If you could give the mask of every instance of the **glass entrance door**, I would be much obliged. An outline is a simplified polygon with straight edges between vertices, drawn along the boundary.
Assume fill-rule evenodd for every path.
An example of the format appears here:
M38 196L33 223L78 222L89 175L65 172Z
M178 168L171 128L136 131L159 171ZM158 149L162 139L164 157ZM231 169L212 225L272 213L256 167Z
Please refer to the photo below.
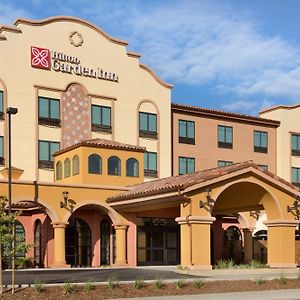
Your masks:
M148 218L138 218L138 265L175 265L179 263L179 227L174 219Z
M101 223L100 228L100 232L101 238L100 236L101 244L101 265L110 265L110 223L108 220L103 220Z

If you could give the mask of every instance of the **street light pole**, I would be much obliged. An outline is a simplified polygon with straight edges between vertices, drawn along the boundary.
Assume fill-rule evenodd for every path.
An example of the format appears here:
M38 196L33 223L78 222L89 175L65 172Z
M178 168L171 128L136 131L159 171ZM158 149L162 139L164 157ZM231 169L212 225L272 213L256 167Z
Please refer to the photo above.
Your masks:
M8 113L8 143L9 147L8 152L8 206L9 214L11 214L11 209L12 193L11 184L12 186L11 179L11 173L12 169L11 162L11 115L13 115L17 114L18 110L17 108L9 107L6 110L7 115Z

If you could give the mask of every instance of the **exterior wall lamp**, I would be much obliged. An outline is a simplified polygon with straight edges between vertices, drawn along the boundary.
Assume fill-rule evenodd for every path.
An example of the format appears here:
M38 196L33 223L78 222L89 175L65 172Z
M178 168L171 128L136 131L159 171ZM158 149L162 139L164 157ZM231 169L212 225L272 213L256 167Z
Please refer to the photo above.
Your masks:
M288 214L289 212L293 212L293 213L298 220L299 220L300 214L299 199L300 199L299 195L295 195L294 202L293 201L293 206L289 206L288 204L287 209Z
M257 211L250 211L250 216L256 219L257 220L258 220L261 213L261 211L259 210L255 210Z
M205 206L209 206L208 207L210 206L212 202L211 195L211 190L212 189L208 188L206 190L206 202L205 202L201 200L199 203L199 207L202 208Z
M69 191L68 193L68 191L64 191L62 192L64 201L61 201L60 204L60 208L66 208L68 204Z

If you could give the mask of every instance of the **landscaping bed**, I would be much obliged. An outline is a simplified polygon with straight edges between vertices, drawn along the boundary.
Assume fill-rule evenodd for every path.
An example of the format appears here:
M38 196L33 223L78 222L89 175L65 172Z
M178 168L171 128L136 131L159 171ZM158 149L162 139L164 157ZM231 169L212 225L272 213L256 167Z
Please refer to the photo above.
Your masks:
M162 279L153 283L145 283L141 280L137 282L129 284L121 284L115 283L112 285L94 285L91 281L83 285L79 285L68 283L62 286L56 287L48 287L41 284L22 289L16 289L14 296L7 290L4 294L0 295L0 299L45 299L103 299L126 298L153 296L182 295L217 293L255 291L283 289L296 289L300 288L300 282L296 279L287 279L283 277L277 279L263 281L263 279L234 281L216 281L204 282L197 280L190 282L185 282L181 280L174 283L164 283Z

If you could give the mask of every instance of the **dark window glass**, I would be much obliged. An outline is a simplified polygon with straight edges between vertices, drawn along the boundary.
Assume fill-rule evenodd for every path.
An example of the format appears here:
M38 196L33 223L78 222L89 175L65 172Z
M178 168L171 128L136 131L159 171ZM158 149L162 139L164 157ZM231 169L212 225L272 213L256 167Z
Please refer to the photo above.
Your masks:
M100 156L96 154L91 154L88 158L88 172L91 174L102 174L102 160Z
M43 97L39 97L38 107L39 115L38 114L39 120L39 124L42 125L60 126L60 101L56 99L49 98Z
M231 161L218 160L218 167L222 167L229 166L233 164L233 162Z
M148 113L140 112L139 115L139 136L142 137L157 138L157 115L152 113Z
M0 91L0 112L3 113L3 91Z
M300 135L292 134L291 137L291 145L292 143L291 148L292 150L291 151L293 156L300 156Z
M268 147L268 133L266 132L258 131L254 130L254 151L256 152L267 153Z
M35 224L34 233L34 266L37 266L42 267L44 264L43 244L42 237L42 224L40 220L37 220Z
M40 140L38 145L39 151L39 158L38 156L39 162L39 168L48 168L53 169L54 165L53 164L53 153L54 153L59 150L60 146L60 143L58 142L46 141L42 141Z
M300 186L300 168L292 167L292 183L295 185Z
M195 122L191 121L179 120L179 143L191 144L195 144Z
M218 125L218 147L221 148L233 148L233 128L228 126L226 126Z
M258 165L259 168L263 171L268 171L268 165Z
M134 158L131 158L126 161L126 176L134 177L138 177L139 175L139 165L138 161Z
M78 155L75 155L72 160L72 175L75 175L79 174L79 159Z
M113 156L108 159L108 173L109 175L113 175L120 176L121 174L121 162L119 158L115 156Z
M195 171L195 158L183 157L179 157L179 173L180 175L190 173L194 173Z
M4 141L3 136L0 136L0 165L4 165Z
M94 131L98 131L111 133L112 132L111 121L111 108L109 107L104 106L92 105L92 130Z
M144 175L148 177L157 177L157 153L153 152L145 152L144 155Z

